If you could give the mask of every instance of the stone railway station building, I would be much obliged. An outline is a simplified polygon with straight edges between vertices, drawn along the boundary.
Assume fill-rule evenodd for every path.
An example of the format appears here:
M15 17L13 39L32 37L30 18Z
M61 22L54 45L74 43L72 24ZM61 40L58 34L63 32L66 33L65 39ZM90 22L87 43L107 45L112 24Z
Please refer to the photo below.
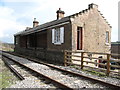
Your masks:
M44 60L50 61L52 62L63 63L64 59L64 50L75 50L82 51L95 52L110 53L111 47L111 27L108 23L104 17L98 9L98 5L91 3L93 4L89 4L87 9L83 10L82 11L66 17L64 17L65 12L63 11L59 8L56 13L57 13L57 19L46 23L41 25L37 25L40 23L34 19L32 28L26 28L26 30L19 32L14 35L15 43L15 52L22 54L31 56Z

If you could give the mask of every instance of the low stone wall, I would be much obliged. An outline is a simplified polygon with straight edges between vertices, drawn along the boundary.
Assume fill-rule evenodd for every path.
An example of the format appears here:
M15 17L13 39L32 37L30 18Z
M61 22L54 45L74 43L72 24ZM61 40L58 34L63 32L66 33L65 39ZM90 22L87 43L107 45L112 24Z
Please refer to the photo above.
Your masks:
M52 63L63 64L64 62L64 52L53 51L49 51L44 49L33 49L19 48L15 48L15 52L23 55L27 55L28 56L37 58L47 62Z
M63 64L64 62L64 52L52 51L47 51L46 54L46 60L50 60L48 61L52 62L60 64Z
M112 44L111 47L111 53L120 54L120 44ZM120 59L120 56L112 56L112 57Z

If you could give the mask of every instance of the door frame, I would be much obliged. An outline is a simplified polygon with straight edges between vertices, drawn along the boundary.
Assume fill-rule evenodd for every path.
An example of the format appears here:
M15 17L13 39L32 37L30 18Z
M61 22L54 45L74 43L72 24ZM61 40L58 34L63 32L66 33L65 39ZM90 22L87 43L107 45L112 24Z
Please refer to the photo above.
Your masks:
M77 50L82 50L83 48L83 27L77 27Z

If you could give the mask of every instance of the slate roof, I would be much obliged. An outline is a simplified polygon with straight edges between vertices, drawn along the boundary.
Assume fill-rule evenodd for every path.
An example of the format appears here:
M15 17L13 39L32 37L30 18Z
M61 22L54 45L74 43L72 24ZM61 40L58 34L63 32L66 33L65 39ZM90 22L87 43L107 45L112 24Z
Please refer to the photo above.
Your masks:
M44 31L46 27L47 28L51 26L55 25L69 21L70 21L70 17L73 17L73 19L75 15L76 17L79 13L80 15L86 12L89 12L87 11L91 9L89 8L84 10L83 10L78 13L73 14L69 16L61 18L62 19L57 19L50 22L48 22L44 24L39 25L36 27L28 29L30 30L25 30L17 33L15 34L14 35L14 36L19 35L25 35L37 32L42 31L44 28ZM109 24L103 15L102 13L101 15L101 13L98 9L98 11L100 14L105 21L110 27L111 28L110 24ZM94 3L90 4L91 5ZM42 29L42 30L41 31L41 29Z
M61 19L58 20L54 20L50 22L48 22L44 24L38 25L37 27L31 28L32 29L22 31L15 34L14 35L14 36L19 35L25 35L33 33L40 31L42 30L40 29L44 29L48 27L62 23L69 21L70 21L70 19L68 15L67 17L65 17Z

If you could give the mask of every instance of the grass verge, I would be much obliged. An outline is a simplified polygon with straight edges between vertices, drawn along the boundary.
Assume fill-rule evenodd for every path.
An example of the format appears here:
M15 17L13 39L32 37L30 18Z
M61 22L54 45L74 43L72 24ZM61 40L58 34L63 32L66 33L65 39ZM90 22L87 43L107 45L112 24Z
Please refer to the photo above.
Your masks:
M5 88L10 87L13 83L14 85L15 81L19 80L13 75L15 74L11 73L11 71L5 66L4 62L0 59L0 67L1 65L0 72L0 90L3 88Z

